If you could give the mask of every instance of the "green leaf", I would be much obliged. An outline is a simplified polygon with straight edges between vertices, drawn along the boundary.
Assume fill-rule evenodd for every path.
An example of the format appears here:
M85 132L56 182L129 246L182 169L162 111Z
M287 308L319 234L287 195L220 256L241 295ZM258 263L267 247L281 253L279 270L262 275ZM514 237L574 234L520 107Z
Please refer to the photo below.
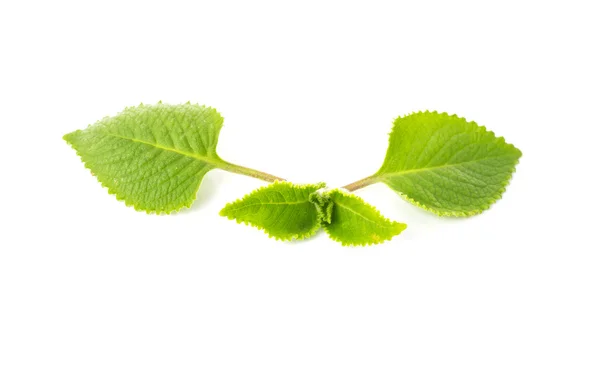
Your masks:
M341 243L345 246L354 245L365 245L378 244L390 239L403 231L408 226L405 224L391 221L380 214L376 208L366 203L359 197L350 193L337 189L325 193L333 203L331 217L331 223L323 225L325 230L331 238Z
M468 216L480 213L501 197L522 154L519 150L500 137L473 122L468 122L463 118L435 112L420 112L396 119L389 140L389 146L383 166L370 180L383 182L413 204L442 216Z
M65 140L75 149L85 165L110 192L128 205L149 213L172 212L191 205L195 198L203 177L209 170L227 164L217 156L216 148L223 119L219 113L213 108L191 104L169 105L158 103L157 105L130 107L113 117L107 117L83 130L78 130L64 136Z
M241 222L251 225L263 230L266 234L279 240L287 240L308 238L316 233L321 225L321 219L316 205L308 198L319 189L325 186L325 183L317 184L297 185L287 182L276 182L251 192L243 198L228 204L221 210L220 215Z

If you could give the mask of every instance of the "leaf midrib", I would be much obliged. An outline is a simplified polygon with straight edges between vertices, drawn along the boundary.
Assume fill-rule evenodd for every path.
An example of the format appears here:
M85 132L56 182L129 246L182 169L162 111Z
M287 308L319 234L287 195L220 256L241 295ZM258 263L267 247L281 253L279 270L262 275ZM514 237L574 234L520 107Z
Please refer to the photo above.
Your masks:
M377 177L382 177L391 176L391 177L421 172L454 167L471 163L481 162L482 161L495 159L504 158L508 157L508 155L500 155L502 156L497 156L484 158L473 160L452 164L446 164L438 166L422 168L412 169L395 172L376 173L374 176Z
M389 225L385 226L373 220L354 210L348 206L334 201L334 204L336 204L348 210L357 215L381 228L389 228L393 226L393 221L391 223L392 225ZM386 224L388 223L384 221Z
M296 205L306 203L312 203L308 200L303 200L305 201L282 202L265 202L249 204L235 208L231 208L230 210L233 211L237 211L250 207L256 206L273 205Z
M214 166L219 166L223 164L220 159L215 159L200 155L188 152L167 147L154 143L142 140L135 138L128 137L117 134L100 131L104 135L110 136L148 145L163 150L168 151L179 154L199 160L204 162L208 164L212 164Z

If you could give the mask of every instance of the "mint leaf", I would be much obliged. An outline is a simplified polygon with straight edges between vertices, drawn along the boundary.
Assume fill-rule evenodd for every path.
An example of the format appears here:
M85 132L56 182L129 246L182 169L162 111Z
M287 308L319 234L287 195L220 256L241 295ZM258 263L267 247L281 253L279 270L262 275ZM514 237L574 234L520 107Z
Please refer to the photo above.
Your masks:
M413 204L442 216L468 216L480 213L501 197L522 154L519 150L500 137L473 122L468 122L463 118L435 112L419 112L396 119L389 140L389 146L383 166L376 174L370 177L368 182L383 182Z
M333 203L331 217L331 222L324 224L324 228L330 237L336 241L341 242L343 246L356 245L365 245L378 244L390 239L403 231L408 226L405 224L391 221L380 214L376 208L366 203L360 197L338 189L335 189L325 193Z
M194 200L202 179L207 172L219 165L221 161L216 152L218 138L223 122L221 115L213 108L191 104L177 105L167 105L160 103L156 105L132 107L127 108L116 116L104 118L84 130L78 130L63 137L77 152L85 164L105 187L120 200L138 210L157 213L164 212L169 213L191 205Z
M140 211L151 213L169 213L191 205L194 200L204 175L213 168L217 168L258 178L270 182L283 179L269 174L226 162L217 155L216 149L219 135L223 122L222 116L213 108L188 103L180 105L170 105L159 103L155 105L143 105L127 108L116 116L104 118L84 130L78 130L63 137L77 152L85 164L105 187L120 200Z
M220 215L241 222L251 225L263 230L266 234L279 240L287 240L308 238L317 232L321 224L321 219L316 206L308 198L319 189L325 186L323 183L319 184L297 185L287 182L276 182L270 185L255 190L241 199L228 204L221 210Z
M282 240L300 239L310 237L323 227L330 237L346 246L351 245L368 245L381 243L390 239L405 229L406 225L388 220L374 208L355 195L339 190L323 191L325 184L305 185L295 185L288 182L276 182L268 186L260 188L241 199L225 206L220 213L221 215L262 229L271 237Z

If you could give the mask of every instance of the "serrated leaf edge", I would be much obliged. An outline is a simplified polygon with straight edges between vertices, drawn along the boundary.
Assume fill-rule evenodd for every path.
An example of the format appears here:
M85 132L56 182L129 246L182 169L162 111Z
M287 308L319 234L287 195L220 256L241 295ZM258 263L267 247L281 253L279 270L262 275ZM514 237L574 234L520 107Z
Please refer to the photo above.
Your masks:
M203 175L199 185L195 192L193 199L186 201L179 207L168 211L164 210L158 210L146 209L138 207L131 201L118 196L117 192L112 189L101 181L88 164L88 162L84 161L83 156L75 147L75 146L68 138L68 136L75 133L82 132L85 130L78 129L72 132L65 134L62 138L76 153L84 165L91 173L101 185L102 187L107 189L110 195L114 195L117 200L124 203L127 207L131 207L140 212L144 212L147 214L153 214L160 215L164 214L169 215L178 213L181 209L189 209L196 200L197 198L197 194L207 173L216 168L218 168L215 166L210 167ZM132 106L126 107L113 116L105 116L100 120L92 124L88 124L86 129L95 125L105 119L118 116L127 109L148 106L152 106L152 104L145 104L141 103L137 106ZM206 105L192 104L189 101L184 104L195 106L204 109L212 109L223 118L223 116L214 108ZM162 101L158 101L157 104L163 104Z
M385 222L393 226L394 223L399 224L405 226L398 233L389 238L383 239L379 241L366 242L362 243L354 243L340 240L333 238L331 234L328 229L328 225L323 225L324 231L328 234L329 238L336 242L341 243L342 246L352 247L356 247L360 246L362 247L381 244L387 241L391 241L394 237L402 233L407 228L407 224L398 222L390 219L384 216L377 208L372 205L368 203L361 197L355 194L350 193L344 189L337 188L330 191L331 192L336 191L347 197L353 197L358 199L359 201L375 211L379 215L383 218ZM334 205L336 204L334 200Z
M507 142L504 137L497 137L493 131L487 129L484 125L480 125L474 121L469 121L464 117L460 117L455 114L450 115L448 112L429 111L425 111L411 112L411 113L399 116L394 119L392 129L388 134L388 146L389 148L390 138L394 130L395 122L399 119L415 114L421 114L428 113L441 115L445 115L459 119L465 120L469 124L475 124L477 132L491 134L495 140L513 148L518 151L519 155L510 171L510 175L508 179L502 182L500 192L492 196L493 199L484 205L481 209L465 212L443 212L426 206L422 203L390 187L384 179L379 180L388 186L393 191L406 201L418 207L435 214L440 217L468 217L480 214L490 208L496 202L501 199L511 181L522 156L522 151L512 144ZM373 175L379 177L378 176L379 171Z
M312 187L317 190L326 186L323 182L315 184L295 184L288 181L275 181L275 182L258 188L238 199L232 202L227 203L218 214L230 220L234 220L239 224L243 223L244 224L258 229L265 233L269 237L282 242L296 240L306 239L315 235L321 227L321 221L319 216L317 222L317 223L310 231L303 234L296 234L288 236L277 236L269 233L267 229L262 226L242 219L229 216L223 212L228 207L241 202L251 195L260 191L265 190L275 185L285 185L294 188L301 188ZM310 202L307 197L307 202ZM316 206L314 210L317 210Z

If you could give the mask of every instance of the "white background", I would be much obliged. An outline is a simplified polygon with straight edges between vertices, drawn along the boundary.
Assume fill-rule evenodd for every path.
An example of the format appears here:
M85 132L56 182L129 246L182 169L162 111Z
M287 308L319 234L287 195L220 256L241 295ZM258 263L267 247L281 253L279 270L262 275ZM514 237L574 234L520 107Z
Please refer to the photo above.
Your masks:
M425 2L275 1L117 2L7 1L0 5L1 234L0 239L0 374L600 374L600 260L598 238L598 151L600 88L599 13L593 1ZM172 216L150 216L126 207L103 189L60 137L128 106L160 100L169 103L194 102L214 106L226 117L218 149L224 159L300 182L326 181L335 188L377 171L382 161L394 117L424 109L453 112L487 126L525 153L504 198L482 215L468 219L441 219L406 203L384 186L371 186L358 193L392 219L408 223L408 230L383 246L345 249L323 235L298 243L278 243L256 230L219 217L220 208L264 183L217 170L206 175L193 208Z

